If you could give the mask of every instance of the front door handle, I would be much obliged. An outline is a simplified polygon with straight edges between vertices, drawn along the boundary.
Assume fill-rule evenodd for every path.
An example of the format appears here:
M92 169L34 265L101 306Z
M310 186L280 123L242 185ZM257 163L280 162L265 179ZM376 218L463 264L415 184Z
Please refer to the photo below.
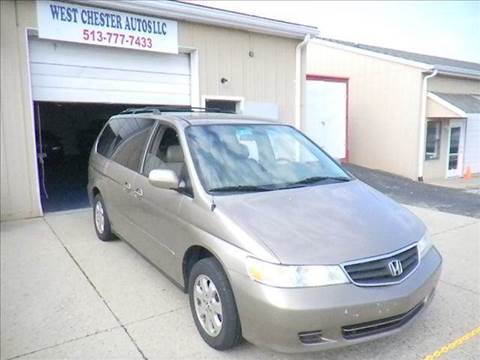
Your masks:
M127 182L124 182L123 187L124 191L126 192L130 192L132 188L131 184Z
M142 198L143 196L143 190L141 188L137 188L134 192L134 196L138 199Z

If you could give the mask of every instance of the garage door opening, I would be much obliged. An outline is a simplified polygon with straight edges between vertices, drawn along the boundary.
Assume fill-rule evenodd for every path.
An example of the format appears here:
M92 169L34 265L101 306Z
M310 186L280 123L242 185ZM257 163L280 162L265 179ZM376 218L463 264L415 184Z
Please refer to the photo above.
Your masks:
M47 102L34 102L36 131L37 155L41 200L44 212L51 212L83 208L89 206L86 188L88 180L88 161L91 148L105 122L112 116L132 106L125 104L73 103Z
M86 192L88 160L90 149L100 129L109 117L122 111L129 107L165 104L183 106L190 104L192 87L190 53L169 54L48 40L29 36L29 55L32 96L34 101L37 144L43 139L44 144L36 150L39 155L39 173L41 200L44 212L67 210L89 206Z

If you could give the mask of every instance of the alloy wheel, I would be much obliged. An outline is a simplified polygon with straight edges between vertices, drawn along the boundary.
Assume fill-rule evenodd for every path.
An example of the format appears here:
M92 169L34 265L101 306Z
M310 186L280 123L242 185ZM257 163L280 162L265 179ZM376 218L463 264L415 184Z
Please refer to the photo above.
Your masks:
M216 287L212 280L208 276L201 274L195 279L193 296L196 314L201 325L208 335L215 338L221 331L223 322L222 305L220 297Z
M105 226L105 221L104 210L101 202L97 200L95 207L95 223L97 230L100 234L103 234Z

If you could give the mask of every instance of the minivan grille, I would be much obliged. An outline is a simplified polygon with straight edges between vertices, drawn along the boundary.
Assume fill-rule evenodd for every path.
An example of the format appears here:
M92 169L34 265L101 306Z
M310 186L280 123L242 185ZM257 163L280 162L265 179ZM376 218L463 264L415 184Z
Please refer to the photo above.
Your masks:
M388 331L393 330L402 326L411 320L417 314L418 314L424 305L423 301L407 312L406 313L391 317L369 322L347 326L342 327L342 334L345 339L350 340L372 335Z
M343 266L353 283L360 286L374 286L385 285L399 282L406 278L417 266L419 261L418 256L418 251L416 246L413 246L400 252L371 260L360 261L352 263L344 264ZM401 264L401 273L393 275L389 266L389 265L393 260L394 263L397 259ZM398 263L395 270L399 269Z

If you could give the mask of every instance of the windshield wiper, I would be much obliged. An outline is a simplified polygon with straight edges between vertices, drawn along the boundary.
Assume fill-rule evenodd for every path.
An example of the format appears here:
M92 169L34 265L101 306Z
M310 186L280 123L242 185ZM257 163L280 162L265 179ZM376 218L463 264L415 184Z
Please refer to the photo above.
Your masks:
M274 189L262 186L244 185L238 185L234 186L228 186L222 187L212 188L207 191L211 192L252 192L269 191L274 190Z
M325 176L316 176L312 177L309 177L290 184L291 185L305 185L312 184L323 181L329 180L343 182L347 182L351 180L350 178L346 177Z

